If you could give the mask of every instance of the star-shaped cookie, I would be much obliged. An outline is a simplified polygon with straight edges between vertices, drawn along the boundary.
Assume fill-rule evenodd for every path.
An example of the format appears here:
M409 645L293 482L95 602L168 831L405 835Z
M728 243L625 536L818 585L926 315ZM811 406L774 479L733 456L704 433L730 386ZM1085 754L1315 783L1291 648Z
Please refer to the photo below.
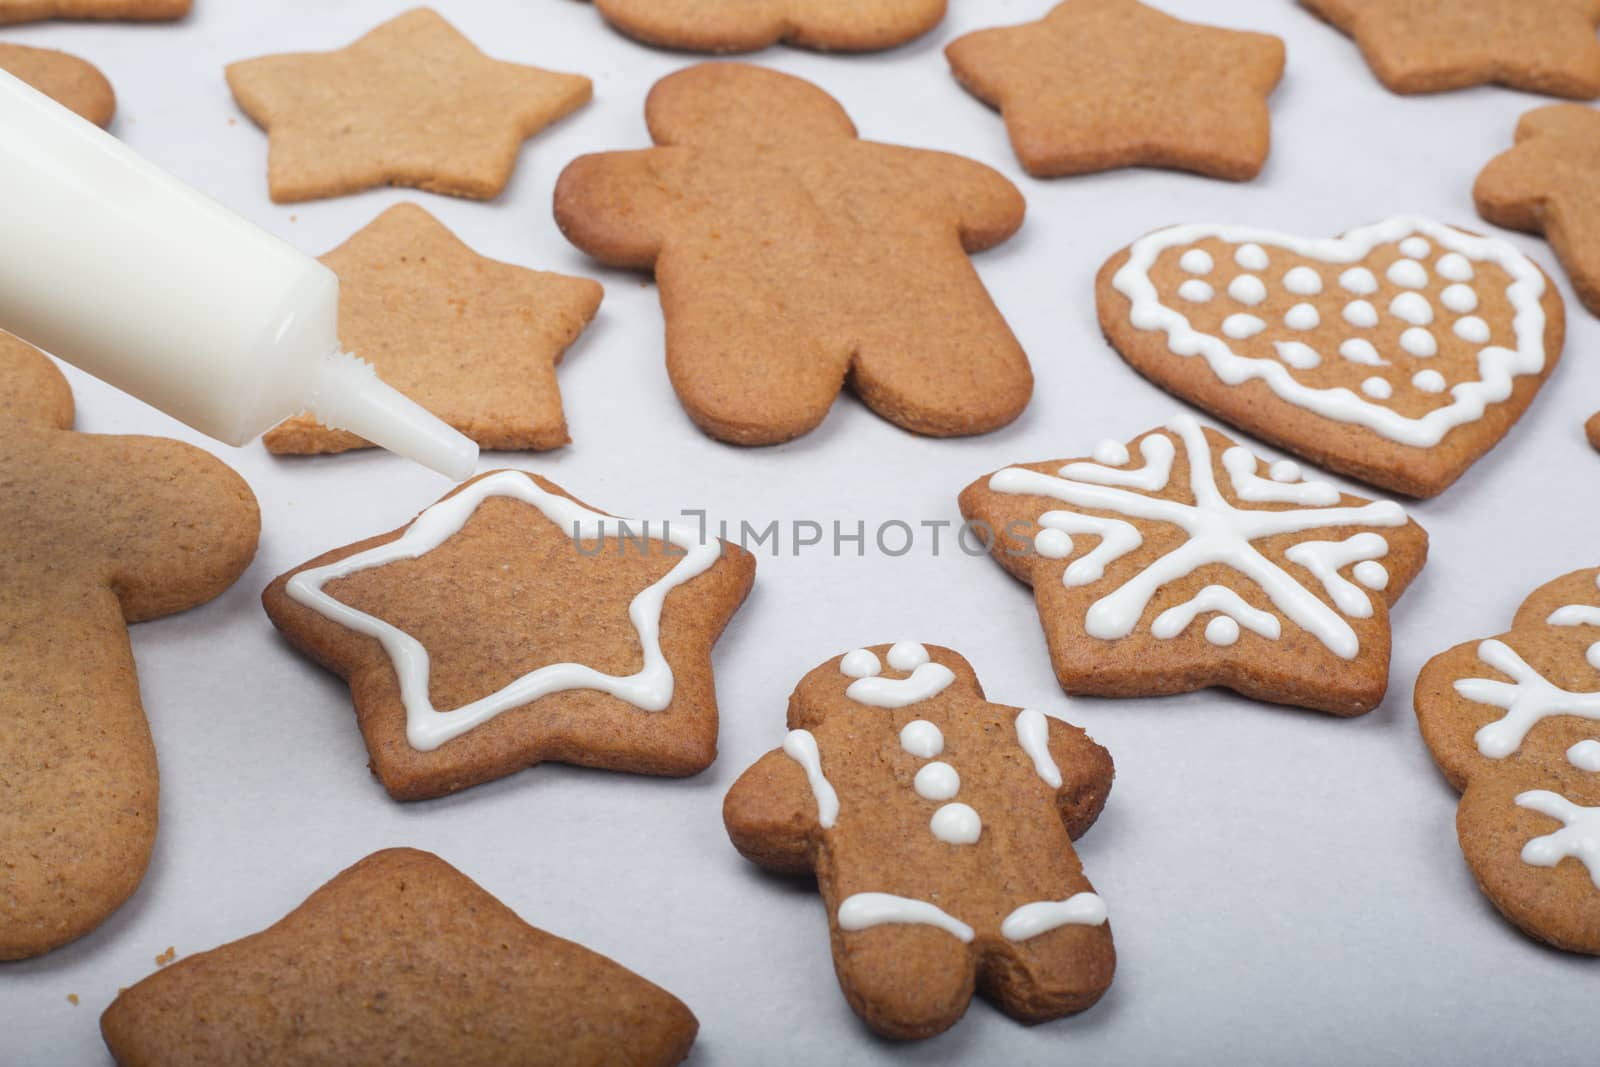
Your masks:
M373 770L390 794L405 801L443 795L549 760L644 774L687 776L708 767L716 754L717 718L710 649L752 585L755 563L749 552L700 535L691 520L668 523L618 519L582 505L554 484L522 471L498 471L461 485L406 528L334 550L276 579L262 595L267 614L293 645L349 682Z
M115 95L109 82L95 66L75 56L53 50L0 42L0 69L16 77L91 122L102 127L109 126L115 111Z
M0 0L0 24L11 24L56 18L64 19L154 21L178 19L188 14L192 6L192 0Z
M270 134L269 187L273 200L283 203L343 195L380 185L401 185L481 200L496 197L510 180L522 142L591 99L591 82L586 78L490 59L435 11L420 7L394 18L345 48L330 52L274 55L229 65L226 80L243 111Z
M1300 0L1311 11L1353 38L1378 79L1393 92L1404 94L1440 92L1491 83L1531 92L1581 99L1600 97L1600 44L1595 31L1600 24L1600 0Z
M1271 144L1267 99L1284 73L1285 49L1278 37L1199 25L1176 19L1135 0L1067 0L1037 22L970 33L947 46L946 54L956 78L978 98L1002 111L1014 150L1025 169L1037 178L1070 175L1138 165L1169 167L1235 180L1249 180L1261 172Z
M509 265L476 254L422 207L404 203L391 208L321 260L341 278L339 338L346 348L372 363L384 380L487 449L552 449L569 442L554 367L589 322L601 303L602 287L595 281ZM263 436L272 453L330 453L371 446L355 434L322 426L308 413L290 419Z
M930 31L945 16L946 0L594 0L601 15L614 27L642 42L658 46L699 52L732 53L759 50L780 41L824 51L861 52L894 48Z

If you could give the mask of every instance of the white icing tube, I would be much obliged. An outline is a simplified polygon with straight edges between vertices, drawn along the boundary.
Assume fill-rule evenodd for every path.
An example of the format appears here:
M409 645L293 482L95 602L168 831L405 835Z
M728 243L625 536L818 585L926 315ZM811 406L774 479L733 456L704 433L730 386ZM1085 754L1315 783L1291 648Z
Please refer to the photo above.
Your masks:
M310 409L326 425L347 429L460 481L476 467L477 446L379 379L369 366L340 348L337 332L339 282L331 270L144 160L116 139L5 72L0 74L0 327L223 442L242 446L283 419Z

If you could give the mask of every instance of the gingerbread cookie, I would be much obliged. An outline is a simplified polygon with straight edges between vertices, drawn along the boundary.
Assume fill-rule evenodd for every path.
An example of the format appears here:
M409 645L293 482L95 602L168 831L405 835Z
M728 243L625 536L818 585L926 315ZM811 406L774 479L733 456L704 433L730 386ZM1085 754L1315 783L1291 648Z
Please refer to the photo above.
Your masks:
M1423 669L1416 684L1415 705L1423 737L1444 774L1463 795L1456 822L1462 850L1482 891L1510 921L1530 936L1569 951L1600 955L1600 568L1573 572L1540 588L1525 601L1508 632L1490 640L1467 642L1435 657Z
M1176 226L1152 232L1112 258L1100 271L1096 295L1102 330L1127 361L1156 384L1246 431L1331 469L1408 496L1432 497L1448 487L1502 438L1526 408L1561 356L1565 332L1563 299L1538 266L1507 243L1417 217L1401 216L1330 239L1305 238L1244 226L1201 224Z
M1170 167L1233 180L1248 180L1260 173L1270 149L1270 116L1266 101L1282 77L1285 61L1284 42L1269 35L1220 29L1181 21L1135 0L1067 0L1036 22L969 33L949 45L945 52L956 78L979 99L1002 111L1013 147L1024 168L1034 177L1073 175L1137 165Z
M108 127L115 113L115 94L109 82L97 68L83 59L58 51L0 42L0 70L16 77L101 128Z
M1441 92L1492 82L1531 92L1584 99L1600 97L1600 42L1596 38L1600 7L1596 0L1301 0L1310 11L1354 38L1378 79L1393 92L1404 94Z
M1589 441L1596 449L1600 449L1600 413L1590 418L1586 426L1586 430Z
M11 24L49 19L160 21L177 19L189 14L193 0L0 0L0 24Z
M595 0L596 7L610 25L644 43L668 48L715 53L750 52L781 42L824 51L865 52L889 49L910 41L932 30L944 17L947 0Z
M554 367L594 316L604 295L600 285L590 280L518 267L477 255L423 208L403 203L389 209L322 260L341 281L339 335L343 344L373 364L381 378L487 449L552 449L569 442ZM262 437L273 453L330 453L371 446L355 434L322 426L308 413L288 420Z
M678 998L598 953L530 926L508 907L445 861L428 852L397 847L374 853L335 877L281 920L259 933L177 962L123 991L102 1016L101 1033L118 1064L208 1065L226 1063L362 1065L419 1064L483 1065L573 1064L669 1067L685 1060L698 1031L698 1020Z
M1600 111L1578 104L1555 104L1523 114L1515 134L1516 147L1497 157L1478 175L1473 192L1479 215L1496 225L1545 235L1566 269L1584 305L1600 316Z
M826 905L836 971L848 1003L875 1032L896 1039L925 1038L944 1031L961 1018L976 987L1019 1021L1036 1023L1084 1010L1099 1000L1112 981L1115 956L1106 907L1085 876L1071 844L1097 820L1113 782L1111 756L1081 730L1033 710L988 703L968 661L948 649L903 643L854 650L807 673L790 698L787 738L736 781L724 803L724 821L735 847L754 863L781 872L814 872Z
M242 110L270 135L269 187L272 200L281 203L337 196L383 185L399 185L476 199L497 197L510 179L523 141L589 101L592 87L588 78L490 59L433 10L419 7L390 20L346 48L330 52L275 55L229 65L226 80Z
M87 435L71 432L73 405L67 382L46 356L0 332L0 477L6 515L0 533L0 707L5 709L0 773L0 960L40 956L94 929L135 891L149 862L157 825L158 770L127 633L127 624L174 614L213 599L237 579L253 558L261 523L255 499L244 481L210 454L180 442L152 437Z
M755 557L738 547L703 537L692 525L621 519L593 510L542 477L508 469L480 476L453 491L406 527L322 555L275 580L262 595L269 617L297 649L348 680L374 772L395 799L414 800L444 795L548 760L643 774L687 776L705 769L716 758L717 712L710 655L712 646L752 585Z
M1009 467L968 486L959 497L962 512L989 541L996 561L1033 588L1058 680L1069 693L1117 697L1165 695L1221 685L1251 698L1350 716L1378 706L1387 690L1390 655L1389 610L1425 563L1428 536L1397 504L1344 494L1327 482L1306 479L1294 461L1265 464L1255 454L1185 414L1131 442L1102 441L1090 457Z
M707 434L744 445L780 443L819 425L846 382L875 412L906 429L937 436L982 433L1007 424L1020 413L1031 395L1032 378L1026 357L971 265L968 254L1006 241L1023 220L1024 202L1014 186L992 169L958 156L862 141L838 103L807 81L751 66L725 63L694 66L657 82L646 103L646 117L657 149L583 156L567 167L556 186L555 218L570 241L607 265L655 271L665 317L668 372L685 410Z

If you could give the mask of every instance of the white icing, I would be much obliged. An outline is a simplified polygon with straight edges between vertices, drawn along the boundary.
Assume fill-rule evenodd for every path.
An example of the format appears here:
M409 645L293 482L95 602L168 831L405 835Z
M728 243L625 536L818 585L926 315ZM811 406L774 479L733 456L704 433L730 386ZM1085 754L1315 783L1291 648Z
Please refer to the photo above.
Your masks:
M1240 303L1250 306L1258 305L1266 300L1267 293L1264 283L1256 276L1246 274L1235 277L1230 284L1228 291L1231 298Z
M891 709L903 707L929 699L939 694L956 680L954 673L942 664L928 662L916 667L909 678L897 679L878 677L857 678L846 690L846 696L859 703L877 707Z
M1388 571L1383 565L1372 560L1358 562L1353 570L1353 575L1358 583L1367 588L1376 591L1386 590L1390 580L1390 575Z
M853 678L875 677L882 672L882 666L876 654L865 648L859 648L848 653L841 659L840 666L841 674Z
M1135 519L1171 523L1189 535L1185 543L1150 564L1090 607L1084 622L1089 636L1112 641L1131 634L1157 591L1207 565L1222 563L1258 585L1281 613L1343 658L1352 659L1359 651L1358 635L1334 609L1254 547L1254 542L1268 537L1350 526L1398 527L1407 523L1405 512L1392 501L1373 502L1360 507L1294 508L1279 510L1246 510L1230 505L1216 485L1210 445L1197 421L1187 414L1178 416L1168 428L1185 446L1193 504L1144 496L1120 488L1094 485L1014 467L992 475L988 485L996 492L1052 497L1074 507L1125 515ZM1100 581L1106 565L1140 546L1144 540L1132 523L1056 510L1041 516L1039 523L1103 537L1094 550L1065 569L1062 581L1071 588ZM1372 551L1356 558L1374 558L1384 552ZM1383 537L1367 535L1385 546Z
M1320 323L1320 316L1316 307L1308 303L1301 303L1293 306L1285 315L1285 325L1289 328L1302 331L1315 329Z
M1065 559L1071 555L1075 546L1070 534L1058 529L1041 529L1034 539L1035 550L1041 557L1049 559Z
M1266 325L1263 320L1253 315L1240 313L1228 316L1223 322L1222 329L1227 336L1238 340L1246 339L1263 331Z
M1426 369L1415 374L1412 379L1412 384L1418 389L1424 392L1435 394L1444 392L1447 386L1446 380L1440 372L1432 369Z
M1303 473L1301 466L1293 460L1284 459L1273 462L1270 466L1269 473L1272 480L1285 483L1302 481Z
M1392 263L1386 273L1389 280L1395 284L1412 289L1421 289L1428 285L1428 272L1422 264L1413 259L1399 259Z
M494 693L445 713L433 706L429 692L430 659L422 643L395 626L341 602L323 591L327 583L365 570L424 555L457 534L488 497L509 497L533 506L549 521L578 540L603 539L609 526L615 537L645 524L606 516L544 489L523 472L503 471L480 479L424 511L398 539L324 566L303 571L291 578L286 591L291 598L340 625L379 640L393 664L406 714L406 740L417 751L431 751L505 712L557 692L586 688L605 692L647 713L665 710L672 700L676 679L659 643L661 614L668 593L711 568L721 555L722 546L663 523L663 539L683 552L672 569L633 598L628 611L644 657L640 671L628 676L612 676L578 663L551 663L524 675Z
M1244 269L1257 271L1264 270L1270 265L1269 257L1265 250L1259 244L1249 243L1238 248L1235 253L1235 262Z
M1437 354L1438 348L1437 342L1432 333L1418 325L1405 330L1401 335L1400 344L1407 353L1417 358L1429 358Z
M1376 326L1379 320L1377 310L1369 301L1362 299L1357 299L1346 304L1341 314L1347 323L1360 328L1368 328Z
M855 893L842 903L838 912L838 922L841 929L853 932L884 924L913 924L934 926L947 932L964 942L969 943L975 938L973 928L929 902L884 893Z
M1453 326L1453 330L1459 338L1470 343L1477 344L1487 343L1490 338L1490 329L1484 320L1476 316L1468 316L1457 320Z
M1284 275L1283 282L1285 289L1294 295L1309 296L1319 294L1323 288L1322 277L1312 268L1303 265L1293 268Z
M1107 438L1098 443L1093 450L1092 455L1096 462L1106 466L1123 466L1130 462L1131 457L1126 445L1119 441Z
M1031 709L1022 709L1016 718L1015 727L1019 744L1032 761L1036 774L1053 789L1059 789L1063 781L1059 768L1049 750L1048 737L1048 722L1044 713Z
M1274 472L1271 480L1261 478L1256 472L1259 461L1255 455L1242 446L1234 446L1223 451L1222 460L1235 496L1242 501L1253 503L1289 503L1310 507L1322 507L1338 504L1341 494L1330 484L1316 481L1298 482L1299 468L1293 464L1294 474L1279 478L1279 472Z
M919 643L902 641L893 645L887 654L888 665L896 671L910 672L921 666L930 662L930 656L925 647Z
M936 761L924 765L914 777L913 786L919 796L932 801L945 801L954 798L960 790L960 778L958 772L947 763Z
M1343 272L1339 279L1341 287L1351 293L1362 296L1374 294L1379 290L1379 284L1375 275L1366 267L1353 267Z
M835 824L839 809L838 795L823 772L818 745L814 736L809 730L797 729L789 732L782 746L784 752L802 766L817 804L819 825L824 829L829 829Z
M1450 252L1441 257L1435 264L1435 268L1440 275L1447 280L1455 282L1466 282L1472 280L1475 273L1470 261L1463 255L1457 252Z
M1592 773L1600 773L1600 741L1592 739L1587 739L1573 745L1567 750L1566 757L1571 765L1581 770Z
M1480 678L1459 679L1453 686L1459 695L1472 702L1506 709L1507 715L1477 730L1475 740L1479 752L1487 758L1501 759L1517 751L1533 726L1550 716L1565 715L1600 721L1600 692L1575 693L1557 687L1537 672L1515 651L1498 639L1490 639L1478 645L1478 656L1483 663L1511 677L1511 682Z
M1416 236L1412 236L1400 242L1399 249L1403 255L1418 260L1425 258L1431 252L1431 247L1427 240Z
M1576 858L1588 869L1593 883L1600 890L1600 807L1583 807L1549 790L1535 790L1519 794L1515 800L1517 806L1557 819L1564 824L1563 829L1529 840L1521 851L1521 860L1532 866L1554 868L1565 858Z
M1107 908L1099 896L1091 892L1082 892L1062 901L1046 901L1027 904L1015 909L1001 924L1001 934L1009 940L1018 942L1027 940L1065 925L1101 926L1106 923L1108 916Z
M1232 617L1222 616L1216 616L1208 623L1204 631L1204 635L1209 644L1220 647L1228 647L1234 645L1241 636L1241 630L1239 625Z
M1442 292L1440 298L1442 304L1449 310L1458 314L1467 314L1476 310L1479 303L1477 292L1467 285L1458 283L1446 287Z
M1179 262L1181 269L1189 273L1202 275L1210 273L1214 268L1214 262L1210 254L1201 249L1190 249L1182 255Z
M1192 278L1183 282L1178 289L1180 297L1192 303L1207 303L1214 299L1215 292L1212 286L1201 280Z
M1058 474L1064 478L1094 484L1125 487L1149 491L1159 490L1169 480L1175 456L1175 448L1171 440L1162 434L1148 434L1139 443L1139 451L1145 463L1138 469L1126 470L1083 462L1068 464L1059 469Z
M1364 531L1339 542L1323 541L1306 541L1290 547L1284 554L1290 561L1304 567L1316 577L1340 611L1352 618L1366 619L1373 615L1373 605L1369 595L1343 577L1339 572L1354 563L1382 558L1387 556L1389 545L1381 535Z
M1166 332L1170 350L1179 357L1202 356L1222 383L1235 386L1252 379L1262 379L1279 397L1329 419L1365 426L1398 443L1419 447L1434 447L1454 427L1480 419L1489 405L1510 398L1513 377L1542 372L1547 358L1544 349L1545 314L1541 301L1546 284L1539 268L1509 244L1496 238L1478 237L1420 217L1397 217L1333 239L1306 239L1244 227L1201 225L1179 226L1158 231L1136 241L1112 283L1131 303L1129 322L1139 330ZM1164 306L1148 272L1162 252L1210 238L1236 243L1253 242L1281 247L1298 255L1332 264L1356 264L1380 245L1413 235L1426 235L1436 247L1498 265L1511 280L1505 291L1512 310L1516 348L1486 347L1478 356L1479 379L1454 387L1452 402L1413 418L1371 401L1344 387L1314 388L1296 380L1282 361L1236 354L1225 339L1197 332L1183 314ZM1458 334L1467 319L1455 323Z
M1376 349L1369 341L1359 338L1352 338L1345 341L1340 345L1339 352L1343 358L1353 363L1372 366L1386 366L1390 364L1380 356Z
M900 732L900 743L904 751L919 758L930 759L941 755L945 746L942 732L937 725L929 721L919 719L907 723Z
M1380 400L1389 399L1393 394L1393 388L1387 380L1380 377L1369 377L1361 383L1361 391L1369 396Z
M1321 356L1309 346L1301 342L1290 342L1278 341L1273 343L1279 356L1288 364L1299 369L1309 369L1315 367L1321 363Z
M1227 626L1215 636L1207 626L1206 636L1213 644L1230 645L1238 641L1240 624L1270 640L1277 640L1281 634L1281 623L1277 617L1250 605L1232 589L1218 585L1208 585L1189 601L1163 611L1152 623L1151 632L1157 638L1170 639L1179 635L1201 614L1216 612L1233 623L1231 640L1217 641L1212 638L1227 633Z
M946 843L962 845L973 844L978 841L982 830L982 822L977 812L966 803L954 802L945 804L936 810L930 821L930 829L935 836Z
M1424 326L1431 324L1434 318L1434 312L1431 304L1423 294L1415 292L1406 292L1398 295L1390 302L1389 309L1391 314L1413 325Z

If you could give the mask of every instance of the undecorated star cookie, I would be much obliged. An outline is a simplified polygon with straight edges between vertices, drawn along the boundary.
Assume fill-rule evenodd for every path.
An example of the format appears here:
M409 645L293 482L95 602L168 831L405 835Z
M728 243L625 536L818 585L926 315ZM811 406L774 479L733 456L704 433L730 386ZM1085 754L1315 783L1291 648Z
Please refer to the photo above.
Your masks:
M1026 170L1036 178L1072 175L1136 165L1171 167L1234 180L1251 180L1262 170L1270 147L1270 116L1266 101L1281 78L1285 61L1284 43L1276 37L1187 23L1134 0L1068 0L1034 23L972 32L949 45L945 51L956 78L981 100L1002 110L1013 148Z
M173 614L215 598L242 574L254 555L261 521L255 498L242 479L210 454L180 442L151 437L72 433L73 403L68 383L45 355L0 332L0 577L0 960L39 956L95 929L136 890L149 863L157 826L158 768L127 632L128 624Z
M643 774L687 776L705 769L716 758L717 714L710 649L750 589L756 564L750 552L705 536L692 520L661 522L621 519L593 510L538 476L510 470L488 473L457 488L406 527L327 553L276 579L262 596L269 617L297 649L348 681L375 775L396 800L438 797L548 760Z
M373 1065L448 1064L460 1067L557 1064L668 1067L683 1062L698 1032L698 1020L678 998L600 954L531 926L504 904L442 859L428 852L396 847L372 854L332 879L281 920L259 933L174 963L122 991L100 1019L104 1039L117 1064L198 1067L219 1064Z
M724 821L733 843L747 859L777 872L814 873L826 906L837 978L851 1007L875 1032L896 1039L926 1038L950 1028L963 1015L976 988L1014 1018L1034 1024L1088 1009L1106 992L1113 978L1115 955L1106 906L1087 879L1071 844L1095 823L1114 779L1112 757L1081 730L1035 710L989 703L968 661L951 650L903 642L852 651L810 671L789 698L788 733L781 745L738 778L724 802Z
M569 442L554 368L594 316L604 293L597 282L505 264L476 254L422 207L404 203L391 208L322 259L341 279L339 336L343 346L371 363L385 381L487 449L553 449ZM330 453L371 446L355 434L322 426L308 413L288 420L263 436L272 453Z
M188 14L193 0L0 0L0 25L52 19L159 21L178 19Z
M1600 955L1600 568L1576 571L1541 587L1524 602L1509 631L1489 640L1463 643L1435 657L1423 669L1416 684L1415 707L1423 737L1447 779L1463 794L1456 821L1462 852L1483 893L1514 924L1530 936L1568 951Z
M1600 22L1600 0L1301 0L1308 9L1353 38L1378 79L1393 92L1404 94L1440 92L1493 82L1531 92L1583 99L1600 97L1600 42L1595 35Z
M594 0L601 15L615 28L645 43L670 48L713 53L751 52L782 41L793 45L827 51L862 52L893 48L929 32L945 16L946 0Z
M54 50L0 42L0 70L16 77L101 128L108 127L115 113L115 94L109 82L97 67L78 57Z
M344 195L381 185L401 185L481 200L498 196L511 177L522 142L590 100L590 79L491 59L430 8L416 8L390 20L346 48L331 52L276 55L230 64L227 82L244 113L269 133L269 188L273 201L284 203Z
M1506 434L1529 405L1563 352L1566 312L1559 292L1540 268L1510 244L1418 217L1400 216L1331 238L1310 238L1235 224L1177 225L1146 235L1102 266L1096 287L1102 331L1129 364L1163 388L1252 434L1333 470L1408 496L1431 497L1445 490Z
M959 156L863 141L838 103L816 86L791 76L738 63L693 66L657 82L645 106L655 149L582 156L566 168L555 190L555 218L570 241L605 264L655 272L665 318L668 372L686 412L708 435L741 445L784 442L817 427L846 383L878 414L907 429L939 437L983 433L1013 421L1031 396L1032 377L1026 357L967 257L1008 239L1022 223L1025 202L1012 184L988 167Z
M1352 717L1374 709L1387 691L1391 641L1389 611L1425 563L1428 536L1395 502L1365 500L1305 476L1294 461L1267 462L1186 414L1126 445L1108 439L1088 457L1008 467L965 488L960 508L1008 572L1032 586L1058 681L1068 693L1115 697L1156 696L1222 685L1251 698Z

